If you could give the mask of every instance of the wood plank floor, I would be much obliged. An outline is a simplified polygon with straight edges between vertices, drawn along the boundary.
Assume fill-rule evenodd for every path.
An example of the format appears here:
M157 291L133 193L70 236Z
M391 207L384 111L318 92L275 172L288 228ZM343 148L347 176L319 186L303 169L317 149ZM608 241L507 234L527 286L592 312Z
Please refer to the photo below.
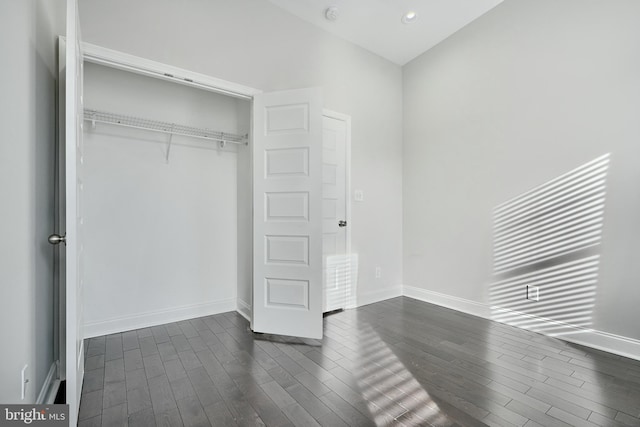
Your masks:
M273 341L270 337L251 334L246 320L236 313L228 313L90 339L86 344L86 371L80 410L80 426L233 426L237 425L300 426L383 426L390 425L423 426L640 426L640 362L576 345L403 297L326 316L324 340Z

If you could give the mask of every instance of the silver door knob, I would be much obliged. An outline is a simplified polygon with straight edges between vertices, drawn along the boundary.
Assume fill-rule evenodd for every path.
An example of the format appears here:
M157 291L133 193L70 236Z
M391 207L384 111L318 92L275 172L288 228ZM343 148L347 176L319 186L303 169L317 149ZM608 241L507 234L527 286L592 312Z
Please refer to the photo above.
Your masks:
M66 246L66 236L61 236L57 234L53 234L48 237L48 242L53 245L57 245L61 243L64 243Z
M343 220L340 220L338 224L339 227L346 227L347 225L347 221Z

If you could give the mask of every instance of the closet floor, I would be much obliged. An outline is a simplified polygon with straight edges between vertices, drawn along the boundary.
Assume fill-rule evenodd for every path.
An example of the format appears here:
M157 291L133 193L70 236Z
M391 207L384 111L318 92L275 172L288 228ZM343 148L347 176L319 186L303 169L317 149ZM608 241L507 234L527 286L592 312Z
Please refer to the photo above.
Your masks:
M523 426L640 426L640 366L639 362L403 297L325 316L325 336L323 341L291 339L252 334L245 319L233 312L89 339L86 343L86 370L80 410L80 426L232 426L236 425L355 426L417 425L452 426L510 425Z

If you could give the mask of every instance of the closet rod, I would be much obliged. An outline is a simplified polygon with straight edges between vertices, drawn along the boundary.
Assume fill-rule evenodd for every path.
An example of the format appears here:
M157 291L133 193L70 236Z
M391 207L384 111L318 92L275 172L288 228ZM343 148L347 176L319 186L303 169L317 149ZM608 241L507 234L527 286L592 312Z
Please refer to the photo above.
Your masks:
M230 143L244 145L248 145L247 136L244 136L230 133L215 131L209 129L193 127L166 122L124 115L89 109L84 109L84 120L93 123L103 123L164 133L172 135L179 135L219 142L223 144Z

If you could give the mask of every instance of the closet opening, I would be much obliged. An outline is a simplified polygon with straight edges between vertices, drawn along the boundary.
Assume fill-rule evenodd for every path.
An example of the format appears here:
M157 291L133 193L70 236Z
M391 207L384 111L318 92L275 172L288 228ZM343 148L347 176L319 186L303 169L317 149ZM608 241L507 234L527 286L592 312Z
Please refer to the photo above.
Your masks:
M251 167L248 143L251 101L86 61L84 67L84 153L82 161L83 173L83 256L85 338L207 315L216 312L235 311L240 294L244 305L251 304Z

